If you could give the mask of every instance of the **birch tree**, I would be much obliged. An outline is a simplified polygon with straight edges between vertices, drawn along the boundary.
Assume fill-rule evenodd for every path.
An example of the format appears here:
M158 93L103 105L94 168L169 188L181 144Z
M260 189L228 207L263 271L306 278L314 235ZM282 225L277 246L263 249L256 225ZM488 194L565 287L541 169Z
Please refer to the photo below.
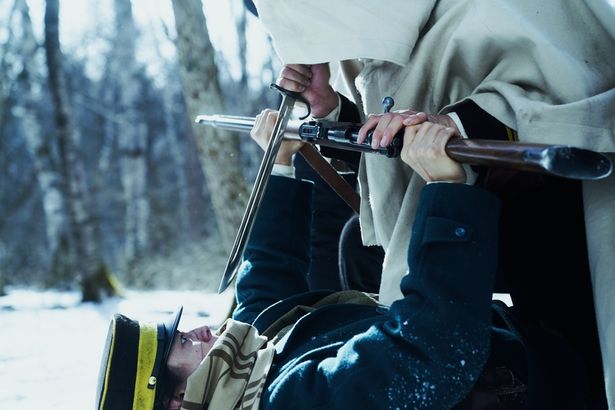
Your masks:
M124 256L126 264L130 266L145 253L148 242L148 221L150 212L146 188L147 169L146 154L146 126L140 115L138 104L142 94L140 77L142 73L136 59L136 41L138 34L134 19L130 0L115 0L114 4L116 37L111 58L111 71L117 82L118 97L115 117L120 126L116 128L116 134L120 157L121 180L124 193L125 208L125 233Z
M175 120L179 117L178 112L181 107L178 107L177 100L181 95L182 92L180 83L172 80L178 78L179 69L176 63L166 61L163 67L164 76L166 80L165 91L162 95L162 106L165 126L163 132L163 136L167 143L169 151L174 167L173 167L177 182L178 194L178 199L177 210L180 240L184 241L197 239L198 235L198 228L192 222L190 211L190 194L192 187L189 186L187 171L187 159L183 151L183 147ZM162 41L170 41L166 26L161 26L160 31L166 34L166 39L158 38L155 44L156 55L160 61L165 61L160 45ZM155 35L153 29L150 35Z
M18 3L16 0L10 9L7 17L5 26L7 31L5 43L1 45L0 52L0 115L2 115L2 119L5 120L5 116L8 111L7 103L10 92L10 80L8 77L8 73L10 64L9 62L10 58L9 57L11 46L15 42L14 37L14 33L12 25L14 17L17 13Z
M248 83L247 42L247 14L246 7L241 3L239 3L238 17L236 19L236 27L239 50L238 54L241 72L240 82L240 87L247 91L248 89ZM237 2L231 4L237 5Z
M54 109L54 119L57 142L59 173L62 179L62 193L66 204L70 244L72 249L72 265L76 276L80 279L83 301L100 301L105 293L115 292L103 259L97 231L94 209L91 202L84 167L78 152L79 134L73 123L72 108L62 68L62 55L59 39L59 7L58 0L47 0L45 14L45 50L48 73L48 82Z
M33 31L28 6L25 0L16 0L15 4L20 18L21 36L16 43L20 45L20 55L22 59L22 70L19 74L16 82L18 99L13 112L20 121L23 134L32 157L39 186L42 193L43 210L45 217L46 237L50 270L49 274L53 277L60 277L63 271L69 269L70 261L68 242L68 231L67 210L64 196L62 192L62 180L58 170L57 162L53 156L54 148L52 139L44 136L40 120L37 115L37 104L40 99L40 85L37 81L40 77L39 66L35 58L39 47Z
M248 190L242 173L239 152L239 136L225 131L208 129L193 123L193 120L197 114L224 112L224 106L214 56L214 49L210 41L201 0L173 0L173 6L177 36L176 42L181 68L181 74L187 108L201 151L202 165L212 200L213 208L221 238L225 245L230 245L234 238L245 208Z

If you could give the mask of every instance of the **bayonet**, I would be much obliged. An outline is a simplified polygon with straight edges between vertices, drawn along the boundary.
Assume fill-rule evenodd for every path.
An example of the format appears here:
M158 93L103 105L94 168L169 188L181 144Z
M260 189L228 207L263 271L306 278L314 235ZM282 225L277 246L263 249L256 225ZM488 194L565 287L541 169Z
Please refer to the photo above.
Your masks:
M300 101L306 104L308 112L303 119L310 115L310 108L308 103L298 94L284 89L272 83L271 87L276 89L282 94L282 100L280 104L278 116L274 125L270 139L268 143L257 174L254 186L252 190L236 237L228 259L224 273L219 286L218 292L221 293L228 287L234 278L241 263L243 254L266 188L282 139L296 101ZM240 128L243 123L240 119L236 122Z

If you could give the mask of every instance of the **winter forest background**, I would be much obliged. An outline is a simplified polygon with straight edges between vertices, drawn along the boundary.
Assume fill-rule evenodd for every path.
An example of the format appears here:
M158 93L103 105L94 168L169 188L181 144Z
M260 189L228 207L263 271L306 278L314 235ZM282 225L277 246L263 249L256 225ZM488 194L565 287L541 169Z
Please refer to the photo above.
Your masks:
M239 0L155 0L0 0L0 294L13 287L29 287L79 290L82 300L97 302L124 289L215 289L241 217L262 152L247 136L212 130L192 123L196 114L219 113L254 115L264 108L276 106L277 97L268 88L280 68L261 25Z
M247 135L230 134L195 125L196 114L215 113L254 115L266 107L276 107L278 98L268 87L281 67L258 20L236 0L0 0L0 327L0 408L80 410L93 407L100 359L111 314L120 312L143 321L160 320L183 304L182 330L206 324L217 328L229 312L233 293L214 294L242 215L262 153Z

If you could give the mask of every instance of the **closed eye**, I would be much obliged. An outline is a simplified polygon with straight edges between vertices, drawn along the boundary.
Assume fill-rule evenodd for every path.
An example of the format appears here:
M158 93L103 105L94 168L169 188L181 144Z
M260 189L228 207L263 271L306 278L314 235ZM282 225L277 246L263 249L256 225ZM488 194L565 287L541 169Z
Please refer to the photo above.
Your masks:
M180 335L180 341L181 345L184 345L188 340L188 339L185 335L181 334Z

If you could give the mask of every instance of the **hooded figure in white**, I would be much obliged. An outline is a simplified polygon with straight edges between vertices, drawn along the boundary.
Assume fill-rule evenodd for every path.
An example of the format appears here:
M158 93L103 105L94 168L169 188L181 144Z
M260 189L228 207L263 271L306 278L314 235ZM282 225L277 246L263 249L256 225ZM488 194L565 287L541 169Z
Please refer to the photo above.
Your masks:
M443 114L454 112L457 104L470 99L502 123L518 132L519 141L554 144L565 144L607 153L615 153L615 9L605 0L568 1L436 0L378 2L371 0L294 0L290 1L256 0L259 17L272 36L276 50L285 64L311 64L340 61L349 94L366 113L381 113L383 96L393 96L397 108ZM380 291L381 302L390 303L401 296L399 285L401 277L407 273L405 254L419 191L425 182L401 161L373 156L363 156L359 173L361 196L361 227L364 244L380 244L386 251ZM589 257L609 406L615 408L615 229L615 174L605 180L582 183Z

